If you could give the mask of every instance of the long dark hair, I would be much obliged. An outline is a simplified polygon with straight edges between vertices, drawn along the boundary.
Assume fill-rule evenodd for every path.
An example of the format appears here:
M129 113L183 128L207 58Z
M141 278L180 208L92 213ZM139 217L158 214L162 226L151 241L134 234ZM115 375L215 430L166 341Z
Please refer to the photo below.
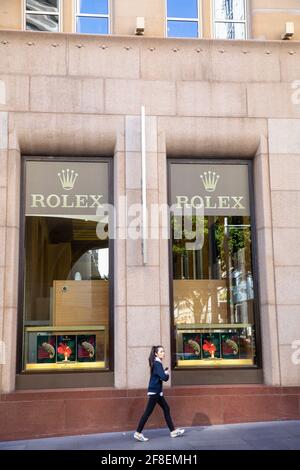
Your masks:
M160 345L156 346L152 346L151 351L149 357L149 362L150 372L152 373L154 363L156 355L157 351L158 353L159 348L164 348Z

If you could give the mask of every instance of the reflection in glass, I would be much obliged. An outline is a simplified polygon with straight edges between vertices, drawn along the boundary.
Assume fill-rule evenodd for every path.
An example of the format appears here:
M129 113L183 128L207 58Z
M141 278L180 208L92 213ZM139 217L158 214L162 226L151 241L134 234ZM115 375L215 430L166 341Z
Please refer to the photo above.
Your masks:
M26 0L26 10L29 11L35 12L46 11L50 13L51 12L58 12L59 2L59 0Z
M78 33L97 34L108 34L108 18L92 17L84 17L78 16L77 19L77 25L76 30Z
M36 216L26 216L25 235L26 262L25 273L24 306L25 344L25 370L60 368L65 365L74 369L107 367L108 351L109 301L109 257L108 240L99 240L96 231L97 221L80 218ZM65 352L68 356L64 359Z
M247 323L253 321L253 291L251 253L251 234L249 217L236 217L206 216L204 220L204 243L202 249L193 251L185 249L186 239L173 241L173 260L175 323Z
M215 38L218 39L246 39L246 31L245 24L243 23L238 23L230 22L224 23L220 22L216 22L215 25Z
M108 0L78 0L78 9L77 13L86 14L102 14L107 15L108 13Z
M27 30L38 31L45 31L58 32L59 28L59 17L55 15L28 14L26 16L26 28Z
M214 14L215 20L233 20L240 21L245 20L245 4L244 0L214 0L214 10L215 10Z
M98 249L88 249L73 265L70 272L68 274L67 279L76 279L76 273L80 273L80 279L102 279L107 280L109 272L108 271L109 267L108 262L108 248L104 248Z
M176 21L168 20L168 24L167 33L168 37L177 37L194 38L198 37L198 22L186 21Z
M180 18L198 18L198 1L196 0L168 0L167 3L167 17Z
M254 360L254 296L251 251L251 220L249 216L204 216L204 242L201 250L186 250L186 239L177 240L173 239L173 277L174 321L177 332L177 351L178 365L187 365L184 361L188 359L196 361L195 365L189 361L188 365L204 366L198 360L219 359L219 365L252 365ZM173 230L178 221L172 218L171 222ZM210 333L210 338L206 337Z

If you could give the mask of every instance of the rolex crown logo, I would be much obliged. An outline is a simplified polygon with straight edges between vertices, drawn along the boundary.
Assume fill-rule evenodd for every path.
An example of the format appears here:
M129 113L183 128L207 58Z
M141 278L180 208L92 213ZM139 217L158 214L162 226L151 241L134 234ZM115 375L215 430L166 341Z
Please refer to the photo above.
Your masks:
M217 173L216 172L208 171L209 172L204 172L204 174L199 176L202 180L204 187L206 191L211 192L215 191L218 180L220 176L215 174Z
M78 176L78 173L75 173L74 170L70 170L69 169L65 170L62 170L61 173L58 173L59 178L62 185L63 189L68 190L69 190L73 189L75 182Z

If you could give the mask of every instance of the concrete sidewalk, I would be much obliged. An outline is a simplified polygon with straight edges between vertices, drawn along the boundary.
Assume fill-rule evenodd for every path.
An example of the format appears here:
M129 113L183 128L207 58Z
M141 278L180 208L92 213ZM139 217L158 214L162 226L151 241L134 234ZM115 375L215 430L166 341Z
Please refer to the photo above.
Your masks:
M247 423L239 424L217 425L186 428L186 433L181 437L171 439L167 429L144 430L144 435L150 438L147 443L138 442L133 439L133 431L114 433L95 434L17 441L0 442L0 450L136 450L140 449L147 450L300 450L300 421L280 421L276 422Z

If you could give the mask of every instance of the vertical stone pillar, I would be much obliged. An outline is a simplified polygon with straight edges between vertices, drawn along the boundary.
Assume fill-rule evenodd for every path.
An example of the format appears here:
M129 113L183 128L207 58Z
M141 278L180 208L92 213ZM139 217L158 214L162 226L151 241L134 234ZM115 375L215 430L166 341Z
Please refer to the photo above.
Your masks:
M300 386L300 291L300 221L299 217L300 211L300 119L269 119L269 151L270 185L274 258L276 311L277 315L280 380L281 386ZM292 101L295 116L300 107L299 101ZM291 101L293 97L293 90L291 86Z
M125 199L125 144L124 135L118 134L114 157L114 205L117 217L116 224L116 237L114 241L114 382L116 388L127 388L127 330L126 289L126 248L125 231L126 227L125 220L125 214L121 205L121 201Z
M5 254L6 232L6 210L7 202L6 204L7 194L7 157L8 135L8 112L0 112L0 385L0 393L2 390L2 372L6 358L6 349L3 337L4 321L4 303L5 281ZM1 82L1 96L4 100L5 91L4 82ZM1 98L1 105L6 103L4 103Z
M141 238L133 239L127 236L125 243L125 261L126 303L124 307L116 311L116 315L121 315L123 326L121 330L124 332L126 324L126 336L120 340L126 341L126 384L124 378L121 383L129 388L147 387L149 376L147 360L151 346L161 344L166 345L169 335L162 326L162 319L165 313L161 305L160 256L160 240L149 238L151 227L158 223L156 217L151 216L151 206L159 202L157 129L157 118L152 116L146 116L146 160L147 182L147 203L149 227L148 238L148 263L144 266L141 247ZM140 116L126 116L125 121L125 192L127 199L127 229L131 225L136 217L133 212L134 204L141 204L141 180L142 176L141 159L141 136L140 132L141 124ZM115 362L124 361L124 357L118 357ZM116 344L121 343L116 336L115 340ZM116 322L120 325L120 319ZM118 380L116 376L116 385Z
M171 349L170 326L170 308L169 285L169 239L167 239L169 226L169 212L165 213L163 207L168 208L168 197L167 174L167 161L165 133L158 130L158 151L157 156L158 162L158 200L163 216L161 219L159 224L161 232L161 236L159 244L160 260L159 268L160 270L160 286L161 334L162 342L166 350L166 358L168 361L168 366L171 371ZM170 379L166 386L171 386L171 381Z
M261 345L264 376L264 383L268 385L280 385L279 359L278 336L278 328L276 308L274 260L273 248L272 223L269 159L267 143L263 139L254 160L254 186L256 217L256 229L258 256L258 281L259 285L260 305Z
M10 148L8 140L8 112L0 112L0 157L1 177L0 190L1 194L0 199L1 203L0 218L0 244L1 248L0 253L0 337L3 343L5 351L5 360L1 367L1 392L8 392L13 391L15 387L16 359L17 315L18 289L19 237L20 164L20 153L18 148Z

